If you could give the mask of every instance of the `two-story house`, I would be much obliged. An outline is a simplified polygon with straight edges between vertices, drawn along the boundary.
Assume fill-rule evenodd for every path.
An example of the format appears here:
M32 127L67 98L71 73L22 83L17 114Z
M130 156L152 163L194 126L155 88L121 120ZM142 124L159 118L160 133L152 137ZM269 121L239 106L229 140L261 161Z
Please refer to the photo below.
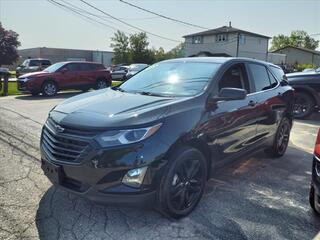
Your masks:
M268 54L268 42L270 37L242 30L232 27L230 22L229 26L225 26L218 28L214 29L183 36L185 39L185 49L184 49L186 57L195 56L221 56L244 57L252 58L262 60L267 60Z

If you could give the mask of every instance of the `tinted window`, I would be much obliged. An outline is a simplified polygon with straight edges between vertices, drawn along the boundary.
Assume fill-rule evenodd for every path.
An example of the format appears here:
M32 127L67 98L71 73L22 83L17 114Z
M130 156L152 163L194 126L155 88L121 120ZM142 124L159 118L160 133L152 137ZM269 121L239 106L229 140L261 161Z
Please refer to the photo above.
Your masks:
M269 68L272 73L276 78L278 81L282 81L283 80L285 75L284 71L280 68L272 66L269 67L271 68Z
M221 65L217 63L195 62L170 62L164 62L155 64L136 75L135 75L120 86L125 91L137 93L142 92L147 92L161 95L180 96L191 96L203 92L220 66Z
M247 90L248 93L250 93L250 88L248 78L244 67L242 64L238 64L229 68L224 74L222 78L219 83L219 90L220 92L221 88L238 88Z
M79 68L79 64L75 63L69 63L71 64L67 64L66 68L70 71L79 71L80 69Z
M41 63L42 65L46 65L47 66L51 65L51 62L48 60L42 60Z
M266 90L272 88L272 84L271 84L267 70L265 66L257 64L251 64L250 62L249 67L254 82L256 91L261 91Z
M81 65L80 63L80 70L83 71L91 71L95 69L93 64L82 63Z
M30 60L29 65L29 67L40 66L40 61L38 60Z
M278 81L268 69L268 71L269 77L271 85L271 88L276 87L278 83Z

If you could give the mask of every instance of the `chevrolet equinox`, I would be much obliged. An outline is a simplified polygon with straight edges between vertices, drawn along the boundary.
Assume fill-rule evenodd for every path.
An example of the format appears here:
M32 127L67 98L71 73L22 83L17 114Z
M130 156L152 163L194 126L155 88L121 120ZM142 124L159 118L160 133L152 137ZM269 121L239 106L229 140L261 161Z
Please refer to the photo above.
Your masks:
M213 58L189 58L169 60L157 63L134 76L120 86L82 94L68 99L51 110L42 131L41 142L42 169L51 182L70 192L103 204L138 205L151 205L162 214L176 218L186 216L196 207L203 194L206 182L224 164L262 149L272 157L281 157L285 152L288 145L292 121L294 91L285 80L283 71L279 67L269 63L250 59L234 58Z

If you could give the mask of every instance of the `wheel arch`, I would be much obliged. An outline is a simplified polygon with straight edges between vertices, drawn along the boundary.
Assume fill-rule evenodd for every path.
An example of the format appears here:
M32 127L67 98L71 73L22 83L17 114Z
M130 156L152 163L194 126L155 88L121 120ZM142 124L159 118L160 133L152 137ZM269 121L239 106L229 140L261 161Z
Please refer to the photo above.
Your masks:
M167 152L166 156L164 157L167 159L170 157L168 156L172 154L179 148L185 146L191 147L196 149L200 151L204 156L207 162L207 178L209 179L211 175L212 156L211 151L209 147L203 140L196 138L195 138L185 141L184 141L181 139L177 140L170 148Z

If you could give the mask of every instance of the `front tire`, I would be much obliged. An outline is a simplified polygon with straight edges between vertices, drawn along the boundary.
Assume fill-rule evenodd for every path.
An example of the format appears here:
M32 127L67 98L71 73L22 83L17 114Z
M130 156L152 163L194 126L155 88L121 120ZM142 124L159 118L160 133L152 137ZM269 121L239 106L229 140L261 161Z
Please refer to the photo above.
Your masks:
M106 79L98 79L96 83L95 90L103 89L109 87L110 85L107 81Z
M44 96L51 97L56 95L58 91L58 88L56 83L52 81L46 81L42 86L42 95Z
M295 94L294 103L294 110L293 108L294 117L298 119L302 119L306 118L313 113L313 112L315 108L315 103L312 97L308 94L300 92L299 92Z
M191 147L182 147L169 157L169 162L161 181L157 194L157 204L156 209L163 215L175 218L180 218L186 216L194 210L202 197L207 179L207 161L200 151Z
M282 157L285 153L289 143L290 134L291 128L291 124L288 118L284 117L286 118L283 118L279 126L278 127L273 143L271 147L265 150L265 151L270 157L279 158L277 157Z

